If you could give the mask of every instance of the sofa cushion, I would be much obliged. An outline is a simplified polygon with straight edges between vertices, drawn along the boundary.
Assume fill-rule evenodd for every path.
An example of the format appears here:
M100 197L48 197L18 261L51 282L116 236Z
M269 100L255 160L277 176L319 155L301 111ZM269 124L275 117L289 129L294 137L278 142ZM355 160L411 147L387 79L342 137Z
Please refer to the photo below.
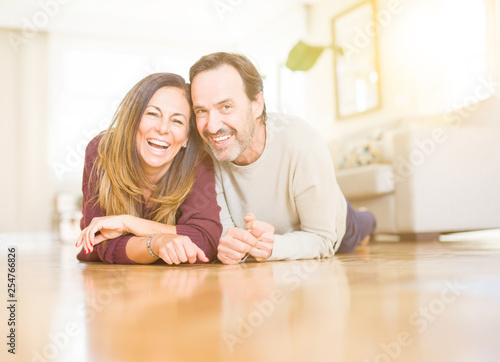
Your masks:
M391 193L395 191L394 182L394 175L392 165L384 164L374 164L365 166L341 170L337 171L337 180L340 186L340 187L347 199L354 200L371 197L375 197Z
M387 163L392 163L394 153L392 140L394 132L400 129L402 121L398 119L380 124L375 128L364 129L357 132L344 134L341 138L331 142L329 146L335 164L338 169L344 169L360 167L372 164Z
M346 169L364 166L381 162L382 145L381 144L382 134L378 133L353 142L348 143L341 154L338 163L339 169Z

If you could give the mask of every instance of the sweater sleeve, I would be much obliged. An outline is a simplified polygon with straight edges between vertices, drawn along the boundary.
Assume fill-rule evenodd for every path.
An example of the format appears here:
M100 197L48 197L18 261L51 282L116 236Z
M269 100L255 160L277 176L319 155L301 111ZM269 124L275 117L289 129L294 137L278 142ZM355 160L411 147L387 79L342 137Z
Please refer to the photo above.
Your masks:
M331 257L339 247L345 228L346 201L337 183L331 158L325 142L308 142L308 152L301 152L295 165L292 178L294 203L300 219L300 230L286 233L281 235L275 235L275 239L272 254L269 260L288 260Z
M220 208L217 203L217 197L215 187L215 180L213 162L207 154L203 159L201 163L196 166L195 171L195 179L192 190L184 202L179 209L179 215L176 226L177 234L187 236L198 246L202 249L207 257L212 261L216 259L217 252L217 248L222 231L222 226L220 220Z
M98 175L92 171L97 158L97 151L100 140L103 136L96 136L89 144L86 149L85 161L82 184L82 191L83 195L82 200L82 218L80 222L80 227L82 230L89 225L93 218L97 217L101 217L106 215L105 211L98 205ZM128 240L134 235L125 235L117 238L108 240L98 244L94 248L92 252L88 254L82 249L77 256L77 259L81 261L101 261L109 263L124 264L137 264L129 259L126 253L126 247Z

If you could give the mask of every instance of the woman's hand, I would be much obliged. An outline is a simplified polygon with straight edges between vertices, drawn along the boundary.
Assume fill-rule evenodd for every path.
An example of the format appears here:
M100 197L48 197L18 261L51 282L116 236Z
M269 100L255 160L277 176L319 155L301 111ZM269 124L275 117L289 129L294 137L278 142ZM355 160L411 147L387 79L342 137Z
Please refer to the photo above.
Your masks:
M191 264L195 263L197 259L204 263L210 261L201 248L192 242L190 238L186 236L174 234L159 234L154 236L152 242L152 248L155 253L169 265L175 264L177 265L181 263L189 262Z
M78 247L83 244L86 253L93 251L93 246L98 244L106 240L115 238L127 233L127 228L126 223L129 215L112 215L114 216L95 217L86 228L82 230L77 240L76 245ZM97 231L101 234L96 235Z

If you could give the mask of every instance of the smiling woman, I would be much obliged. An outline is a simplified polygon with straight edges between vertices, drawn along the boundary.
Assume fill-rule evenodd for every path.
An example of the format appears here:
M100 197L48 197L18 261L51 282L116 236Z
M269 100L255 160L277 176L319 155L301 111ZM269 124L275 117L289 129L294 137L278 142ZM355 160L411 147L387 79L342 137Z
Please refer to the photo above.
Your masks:
M186 148L188 139L188 125L190 112L190 108L189 104L186 100L185 92L178 88L170 87L163 87L156 92L149 102L141 119L137 133L136 139L138 152L140 156L141 165L147 177L151 182L156 183L168 170L174 158L178 153L182 147Z
M78 256L78 260L128 264L139 263L151 263L160 258L169 264L207 262L215 258L217 245L222 229L219 219L219 208L216 202L215 183L211 159L202 151L191 110L189 87L181 76L167 73L157 73L146 77L134 86L121 103L110 127L92 140L87 148L83 180L83 217L81 222L82 232L75 245L84 247Z

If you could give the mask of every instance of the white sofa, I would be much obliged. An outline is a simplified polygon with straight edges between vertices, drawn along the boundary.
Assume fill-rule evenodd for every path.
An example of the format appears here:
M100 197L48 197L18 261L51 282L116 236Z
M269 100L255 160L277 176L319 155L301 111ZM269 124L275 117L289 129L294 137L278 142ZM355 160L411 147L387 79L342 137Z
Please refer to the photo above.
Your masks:
M377 151L370 150L372 157L364 157L366 165L337 170L337 179L345 195L354 207L366 207L376 214L378 225L377 234L396 234L402 238L418 239L434 238L439 233L496 228L500 228L500 99L492 97L473 105L442 115L404 122L394 129L386 130L379 136L380 146Z

